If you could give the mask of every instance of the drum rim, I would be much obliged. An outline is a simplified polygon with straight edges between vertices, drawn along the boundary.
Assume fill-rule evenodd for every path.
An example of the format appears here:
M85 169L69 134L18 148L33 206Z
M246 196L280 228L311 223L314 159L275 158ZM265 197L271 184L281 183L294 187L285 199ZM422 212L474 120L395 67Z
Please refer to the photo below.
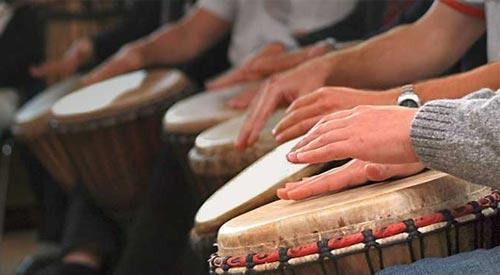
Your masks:
M172 119L173 113L176 109L192 101L199 100L202 98L209 97L211 95L217 94L228 97L240 94L253 85L255 85L255 82L249 82L247 83L239 84L220 89L220 91L203 91L192 96L176 102L166 113L162 121L164 131L169 133L190 134L199 134L208 129L226 121L236 118L244 114L244 110L233 109L228 112L229 114L223 118L207 118L202 121L194 121L190 120L188 121L176 119ZM235 91L231 89L238 89Z
M215 217L200 222L198 218L198 214L202 208L201 206L195 216L195 223L192 229L199 235L204 235L211 234L214 230L216 231L224 224L234 218L247 212L277 200L275 194L276 190L289 180L302 178L305 176L303 175L320 173L340 166L346 163L349 160L340 160L338 161L334 161L327 163L311 164L290 176L285 180L279 180L281 181L272 185L274 186L269 186L266 191L262 192L258 196L239 204L237 207L234 207L227 211L219 214ZM217 191L209 197L202 206L209 200L213 198L218 191ZM243 172L250 167L246 167L241 173L245 173Z
M170 94L161 96L148 102L144 102L132 108L112 110L92 116L92 112L82 114L63 116L59 116L52 114L49 120L49 128L56 133L73 133L104 128L125 123L140 118L163 112L169 108L179 100L194 93L194 86L180 70L172 69L148 69L147 72L159 72L163 71L167 73L178 73L181 79L172 86L169 87L165 90L177 90Z
M50 130L49 123L51 115L51 108L59 99L83 87L82 84L82 77L79 73L54 84L32 98L22 105L18 110L15 115L11 129L14 134L19 137L25 138L41 136L48 132ZM62 92L62 96L55 100L47 110L40 112L28 119L20 119L19 116L26 112L31 105L45 97L49 96L53 93L56 93L56 89L68 88L66 87L73 87Z
M328 239L295 247L283 247L269 252L255 253L250 253L246 255L239 255L221 256L216 253L212 254L209 260L209 266L212 271L219 270L227 272L235 268L244 268L253 270L257 266L275 263L281 266L294 259L304 259L310 256L318 255L322 258L335 257L334 251L356 246L360 246L357 250L361 251L367 247L380 245L376 240L383 241L405 233L410 234L417 229L424 229L436 225L441 225L440 228L448 226L454 223L460 223L457 219L473 215L472 220L477 220L484 216L490 216L495 214L500 200L500 190L494 188L491 193L475 201L470 202L450 210L444 210L394 223L392 223L382 228L368 229L361 232L353 233L345 236L341 239ZM483 214L489 209L494 210L487 214ZM395 229L389 234L387 228ZM351 242L343 241L350 238ZM314 262L306 259L306 262ZM437 229L431 230L428 231L437 231ZM291 254L287 252L293 251Z

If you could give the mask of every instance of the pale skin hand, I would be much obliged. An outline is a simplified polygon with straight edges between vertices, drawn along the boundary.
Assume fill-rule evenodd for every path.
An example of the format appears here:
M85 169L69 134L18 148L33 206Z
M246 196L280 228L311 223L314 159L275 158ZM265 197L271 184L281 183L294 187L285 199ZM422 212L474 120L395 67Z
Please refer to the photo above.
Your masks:
M395 106L359 106L352 109L337 112L326 116L315 125L287 156L288 160L294 163L319 163L349 158L353 158L378 163L410 163L418 161L410 141L410 133L411 123L418 109Z
M300 181L287 183L285 187L277 190L277 196L282 199L289 200L299 200L324 193L328 192L339 191L364 184L370 181L381 181L396 177L403 177L418 173L424 169L424 165L419 162L403 164L384 164L372 163L354 159L341 167L333 169L316 176L305 178Z
M285 46L278 42L272 43L265 47L258 53L247 60L239 67L206 84L208 89L217 89L233 85L244 82L263 79L273 74L284 71L313 58L320 56L332 50L332 46L328 43L322 41L313 45L292 51L286 51Z
M123 73L139 69L144 67L144 59L141 50L141 44L137 43L138 44L133 44L124 46L114 55L107 60L101 65L86 75L83 80L83 85L90 85Z
M240 66L225 73L219 77L206 83L205 87L209 90L219 89L230 86L245 82L257 80L262 78L261 74L252 72L250 69L254 63L262 59L270 58L272 56L285 52L285 47L282 43L274 42L266 46L257 53L249 58Z
M325 84L329 72L323 68L324 64L320 60L317 62L311 62L293 69L273 76L262 84L256 96L250 105L245 122L235 143L235 145L238 149L243 150L254 143L257 139L261 131L267 120L278 107L284 104L289 104L293 101L301 96L311 92L317 89Z
M30 69L32 76L40 78L63 78L71 75L75 73L79 67L90 60L94 55L94 50L93 43L87 38L83 38L74 42L66 52L62 58L53 61L49 61L37 66L32 66Z
M305 134L309 130L325 115L338 111L352 108L361 105L391 105L395 103L399 94L398 92L390 91L371 91L361 90L343 87L324 87L317 90L312 93L299 98L292 103L287 110L285 116L276 126L273 131L273 135L279 144Z
M258 88L259 87L254 87L256 88L250 88L244 92L232 98L227 102L228 106L234 109L246 109L250 104L257 94Z

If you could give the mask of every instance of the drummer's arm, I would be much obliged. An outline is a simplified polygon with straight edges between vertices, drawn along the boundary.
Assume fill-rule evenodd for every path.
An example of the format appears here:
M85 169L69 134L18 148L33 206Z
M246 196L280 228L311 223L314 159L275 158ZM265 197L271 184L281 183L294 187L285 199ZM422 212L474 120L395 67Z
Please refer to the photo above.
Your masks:
M418 95L422 103L438 99L454 99L463 97L482 88L489 88L493 90L500 89L500 62L496 62L485 65L473 70L464 73L452 75L447 77L434 79L415 84L415 91ZM382 96L386 98L386 104L396 103L401 92L401 88L397 87L388 91Z
M438 1L423 17L413 24L396 28L386 33L373 38L355 47L341 51L330 53L316 63L326 67L330 77L327 81L329 85L382 88L398 85L419 79L423 79L438 75L455 63L484 32L485 24L483 19L470 16L459 12Z
M137 48L140 52L145 66L161 64L172 64L184 62L196 56L215 43L230 29L231 23L217 16L204 8L200 8L177 23L172 25L168 25L160 29L149 36L134 43Z

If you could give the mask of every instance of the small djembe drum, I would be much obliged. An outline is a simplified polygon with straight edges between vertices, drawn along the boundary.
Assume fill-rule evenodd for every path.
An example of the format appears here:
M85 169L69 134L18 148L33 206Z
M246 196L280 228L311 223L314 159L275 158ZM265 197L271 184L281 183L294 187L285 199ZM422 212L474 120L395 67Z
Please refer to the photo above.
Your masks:
M242 114L244 110L238 110L232 109L227 106L227 101L233 97L239 95L251 86L251 84L244 84L218 90L204 92L190 97L178 102L170 108L163 119L164 133L164 138L168 146L175 156L177 161L181 166L186 179L191 186L194 194L200 198L195 198L195 200L202 202L202 198L206 198L211 192L205 188L207 184L199 183L189 167L188 154L190 150L194 145L196 137L203 131L224 121L238 116Z
M389 266L409 263L427 257L442 257L465 251L491 246L494 230L491 226L491 218L496 215L500 193L484 186L472 184L440 172L428 171L408 178L366 185L358 188L301 201L291 201L279 200L261 207L230 220L220 228L217 239L218 251L210 260L211 272L215 274L246 274L254 272L261 274L281 274L289 272L295 274L371 274Z
M12 132L18 140L26 144L56 181L67 190L74 186L77 180L77 176L65 149L60 142L50 130L49 124L50 114L50 109L59 99L73 91L77 90L80 85L80 76L74 76L49 87L23 105L16 114L12 128Z
M256 143L242 151L235 148L234 143L244 122L245 117L242 116L228 120L204 131L196 137L195 146L190 150L189 155L190 166L199 183L206 185L205 189L209 196L225 183L235 176L245 168L276 147L277 143L272 135L272 129L284 115L284 111L279 111L272 116L267 122Z
M129 73L86 87L63 98L53 106L51 124L58 138L68 153L82 182L100 205L116 213L125 213L133 210L141 201L150 179L154 159L161 147L161 119L166 110L175 102L191 93L188 79L178 70L142 70Z

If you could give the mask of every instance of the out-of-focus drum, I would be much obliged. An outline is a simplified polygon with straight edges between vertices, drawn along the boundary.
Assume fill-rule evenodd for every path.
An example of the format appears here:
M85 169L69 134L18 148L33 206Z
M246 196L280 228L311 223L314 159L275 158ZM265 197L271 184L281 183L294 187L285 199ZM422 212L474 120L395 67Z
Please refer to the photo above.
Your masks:
M198 182L194 176L189 166L188 155L189 151L194 145L197 135L203 131L222 122L243 114L243 110L236 110L232 109L227 106L227 101L233 97L243 92L254 84L244 84L218 90L204 92L190 97L178 102L168 110L163 120L164 132L164 138L167 143L174 154L177 160L182 167L185 177L189 184L192 185L195 194L201 198L194 198L201 202L202 198L206 198L209 194L208 190L205 190L205 185Z
M161 127L161 119L166 110L176 101L190 93L189 80L178 70L140 70L113 78L84 88L63 98L53 106L51 124L68 153L80 178L93 196L104 206L110 210L126 211L133 210L140 201L149 182L155 156L160 149Z
M50 87L23 105L15 115L12 131L17 139L27 144L31 150L57 182L67 189L71 188L75 183L77 179L74 169L68 156L65 150L57 138L49 130L50 109L59 99L80 87L80 76L74 76L58 83Z
M429 171L404 179L367 185L343 192L318 197L302 201L288 201L280 200L261 207L237 217L224 224L218 232L218 252L210 260L212 271L217 274L246 274L250 271L267 274L281 274L286 269L298 274L371 274L389 266L408 263L426 257L441 257L481 247L489 247L495 230L491 226L491 218L498 213L496 209L500 197L500 193L484 186L472 184L440 172Z
M244 122L245 117L242 116L228 120L204 131L196 137L195 146L190 150L189 155L190 165L200 184L205 184L206 193L211 194L221 186L259 158L273 149L277 144L272 134L272 129L284 115L284 111L280 110L273 115L267 122L260 135L258 140L255 144L243 151L236 149L234 143Z
M203 257L207 257L214 252L213 245L216 240L216 235L219 228L227 221L239 215L277 199L275 194L277 189L281 187L287 182L301 179L305 177L313 175L342 164L344 161L325 164L292 164L287 161L286 155L301 138L298 138L279 146L248 167L235 177L225 184L210 197L207 199L198 211L195 217L195 224L190 235L192 247Z

